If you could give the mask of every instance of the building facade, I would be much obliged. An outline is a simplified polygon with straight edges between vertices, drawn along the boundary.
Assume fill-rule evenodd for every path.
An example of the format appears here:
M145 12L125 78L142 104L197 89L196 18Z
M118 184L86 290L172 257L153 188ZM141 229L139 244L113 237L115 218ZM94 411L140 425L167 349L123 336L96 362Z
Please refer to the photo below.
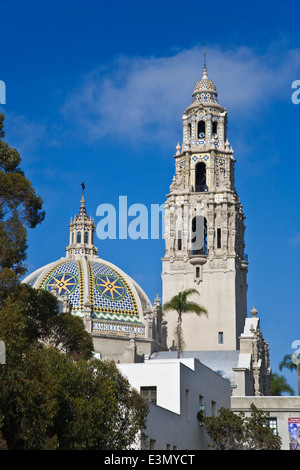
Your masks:
M177 145L175 158L175 173L165 205L165 254L162 260L162 298L164 303L181 290L193 287L200 292L196 299L208 310L208 316L198 317L194 314L184 317L183 332L186 350L230 350L239 349L239 337L243 330L247 312L247 270L248 264L244 249L245 216L235 186L234 171L235 159L227 137L227 110L218 103L216 86L208 77L205 65L203 75L194 87L191 104L184 112L182 118L183 132L182 145ZM165 314L169 329L168 346L172 344L176 320L172 314Z
M292 396L272 396L246 397L240 396L231 399L231 409L237 413L243 412L246 416L250 414L250 407L252 402L259 409L269 414L269 425L281 438L282 443L281 450L300 450L300 397Z
M189 358L180 360L174 359L150 359L141 364L119 364L118 368L128 379L132 386L142 394L150 402L150 409L147 421L147 426L144 431L146 438L143 442L143 447L152 450L182 450L186 449L201 450L208 450L209 439L199 418L199 411L208 416L216 415L221 406L230 409L230 383L194 358Z

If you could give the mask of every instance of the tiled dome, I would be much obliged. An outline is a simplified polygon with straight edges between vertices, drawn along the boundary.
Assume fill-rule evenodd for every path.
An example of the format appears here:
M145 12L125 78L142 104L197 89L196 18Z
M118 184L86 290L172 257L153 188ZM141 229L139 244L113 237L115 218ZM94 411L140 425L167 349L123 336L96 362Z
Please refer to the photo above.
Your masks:
M97 249L94 244L94 235L95 225L93 219L87 217L84 196L82 195L79 213L70 221L70 242L66 249L66 256L37 270L25 278L23 282L37 289L44 289L55 294L61 301L66 300L70 307L73 314L84 318L87 308L93 319L97 320L130 324L143 322L143 312L152 308L150 301L139 285L120 269L111 263L99 258L97 254Z
M151 304L146 295L138 285L127 275L114 265L97 257L93 259L88 259L84 256L75 259L63 258L53 263L49 264L29 275L23 282L28 284L37 289L44 289L50 292L55 291L61 297L68 296L73 314L83 317L84 313L84 307L87 301L91 304L92 317L97 319L130 323L139 323L143 314L143 304L147 306Z
M217 98L217 91L215 86L213 82L207 77L207 73L206 68L204 68L202 77L196 84L194 88L192 96L193 96L193 102L206 103L218 103Z

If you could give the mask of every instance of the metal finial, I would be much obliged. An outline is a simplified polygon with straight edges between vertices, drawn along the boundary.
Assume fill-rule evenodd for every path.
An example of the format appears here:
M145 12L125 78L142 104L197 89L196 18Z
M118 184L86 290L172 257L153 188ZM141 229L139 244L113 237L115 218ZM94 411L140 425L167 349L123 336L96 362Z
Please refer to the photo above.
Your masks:
M208 78L207 76L206 61L206 44L204 41L204 61L203 74L202 79L206 79Z
M81 184L82 190L84 193L85 185L83 180Z

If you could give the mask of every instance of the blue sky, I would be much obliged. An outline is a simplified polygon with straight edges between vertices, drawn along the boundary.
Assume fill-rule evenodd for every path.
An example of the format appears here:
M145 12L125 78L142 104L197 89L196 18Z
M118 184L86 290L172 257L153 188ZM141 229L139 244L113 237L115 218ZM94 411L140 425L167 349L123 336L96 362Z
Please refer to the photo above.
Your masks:
M208 75L216 84L220 103L228 109L229 120L228 135L236 157L236 187L246 214L246 251L249 255L248 294L248 311L255 305L259 312L263 334L270 346L271 365L275 373L284 354L292 352L292 342L300 339L299 323L300 193L298 173L300 169L299 141L300 106L292 103L292 82L300 78L300 38L297 2L214 2L170 0L145 2L131 1L60 0L44 1L0 0L1 59L0 77L6 84L6 104L0 108L6 117L6 140L20 151L23 161L22 168L44 200L46 218L42 225L30 232L27 264L29 272L64 255L68 239L68 224L71 216L78 212L81 193L80 181L85 180L87 208L97 224L96 209L103 202L117 206L119 196L126 195L129 204L163 204L173 176L175 146L182 136L181 117L184 110L191 102L192 89L202 74L203 41L207 44ZM128 240L96 240L100 256L118 265L142 286L152 302L157 293L161 294L161 258L164 253L164 240ZM283 372L296 392L296 373Z

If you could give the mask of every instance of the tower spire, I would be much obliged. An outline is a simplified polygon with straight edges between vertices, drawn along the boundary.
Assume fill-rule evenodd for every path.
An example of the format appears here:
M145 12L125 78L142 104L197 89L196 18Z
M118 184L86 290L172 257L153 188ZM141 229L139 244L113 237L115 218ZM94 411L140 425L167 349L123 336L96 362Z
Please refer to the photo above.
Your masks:
M82 190L82 195L80 203L80 208L78 216L81 216L83 218L87 218L87 216L85 204L84 191L85 187L84 180L81 184Z
M84 180L81 184L82 190L82 196L80 202L80 207L77 217L76 215L69 225L70 231L70 240L69 244L66 249L67 255L73 257L76 255L83 255L92 256L97 254L97 249L94 245L94 236L95 226L94 221L91 216L90 219L87 214L85 203L84 193L85 187Z
M208 78L207 75L206 58L206 44L204 41L204 59L203 74L202 79L206 79Z

